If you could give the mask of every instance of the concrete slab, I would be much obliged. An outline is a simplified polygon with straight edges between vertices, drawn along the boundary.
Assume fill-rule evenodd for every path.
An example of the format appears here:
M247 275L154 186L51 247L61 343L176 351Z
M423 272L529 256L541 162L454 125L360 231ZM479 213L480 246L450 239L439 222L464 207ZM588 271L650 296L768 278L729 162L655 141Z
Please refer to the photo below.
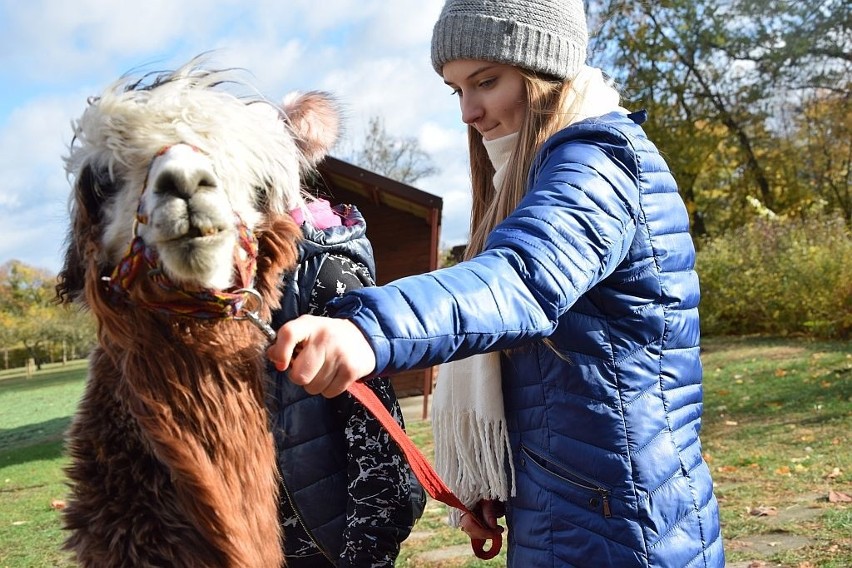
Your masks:
M423 405L423 401L424 397L422 395L418 396L405 397L399 400L402 410L404 419L406 424L410 424L414 422L423 420L423 414L424 410ZM431 397L430 395L427 411L427 421L431 411Z

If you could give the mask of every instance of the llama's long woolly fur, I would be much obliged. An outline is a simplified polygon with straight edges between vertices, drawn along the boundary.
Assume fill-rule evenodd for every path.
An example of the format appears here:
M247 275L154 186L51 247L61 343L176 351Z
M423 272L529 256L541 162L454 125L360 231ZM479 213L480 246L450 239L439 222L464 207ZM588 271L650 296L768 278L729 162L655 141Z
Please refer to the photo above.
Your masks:
M300 229L286 212L304 203L298 174L322 156L337 134L332 100L316 93L299 98L280 113L267 103L248 101L219 91L227 76L204 70L196 62L145 85L122 80L92 102L76 126L75 141L66 163L74 185L68 248L56 292L64 302L77 301L92 311L98 322L98 345L90 356L89 381L68 435L70 497L63 516L69 535L66 545L81 566L101 568L123 566L262 568L282 566L282 537L277 514L278 477L265 403L264 336L248 322L229 318L195 319L141 308L172 293L142 273L121 298L106 282L136 233L152 249L181 245L180 254L162 261L158 268L184 287L204 288L203 282L193 282L192 268L224 254L212 246L230 246L236 260L245 255L232 247L234 226L224 227L221 220L230 216L242 220L258 241L255 288L264 301L259 316L266 319L277 305L281 275L295 266ZM179 162L157 180L150 163L161 147L184 143L200 149L206 160L187 168Z

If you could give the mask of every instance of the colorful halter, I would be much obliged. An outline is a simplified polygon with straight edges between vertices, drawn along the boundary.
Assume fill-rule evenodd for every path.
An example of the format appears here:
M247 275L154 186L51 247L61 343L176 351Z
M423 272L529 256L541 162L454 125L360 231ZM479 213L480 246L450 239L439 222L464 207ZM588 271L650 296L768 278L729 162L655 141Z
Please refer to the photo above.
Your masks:
M235 212L235 222L238 232L238 247L234 254L237 285L227 290L217 290L209 289L197 291L184 290L174 284L161 268L156 250L147 246L142 238L137 235L138 224L148 224L147 216L142 213L142 199L151 169L150 165L143 185L132 232L133 237L127 251L110 276L102 278L107 284L108 291L117 299L160 313L203 319L248 318L255 314L247 307L250 298L262 302L260 295L252 288L257 268L258 242L253 232ZM131 302L129 289L140 275L144 275L162 291L167 299L160 301L143 301ZM171 147L165 145L152 159L151 164ZM240 259L239 249L245 252L245 259Z

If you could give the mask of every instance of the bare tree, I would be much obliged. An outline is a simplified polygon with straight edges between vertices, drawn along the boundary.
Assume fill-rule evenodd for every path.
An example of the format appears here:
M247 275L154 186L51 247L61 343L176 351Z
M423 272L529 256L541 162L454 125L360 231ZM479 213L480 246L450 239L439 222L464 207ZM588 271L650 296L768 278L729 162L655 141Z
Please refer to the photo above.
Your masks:
M351 160L357 165L371 171L403 183L412 184L423 178L435 175L439 171L433 164L429 155L421 149L417 140L412 137L394 137L388 134L385 128L383 119L378 116L374 116L369 120L368 130L361 148L355 152Z

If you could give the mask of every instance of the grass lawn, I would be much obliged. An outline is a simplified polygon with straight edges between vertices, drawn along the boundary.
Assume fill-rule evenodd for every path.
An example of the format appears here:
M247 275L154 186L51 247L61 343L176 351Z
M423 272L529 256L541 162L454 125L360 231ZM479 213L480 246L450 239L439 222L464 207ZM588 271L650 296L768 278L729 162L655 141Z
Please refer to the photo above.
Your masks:
M704 340L705 392L705 417L702 435L705 456L712 470L720 503L728 562L788 568L838 568L852 566L852 504L844 500L852 496L852 453L849 448L852 425L852 346L843 342L813 342L802 339L713 338ZM28 380L19 372L0 371L0 568L31 568L73 566L59 549L63 538L55 501L64 499L62 437L84 386L85 362L75 362L65 366L47 366ZM397 566L407 567L505 566L505 552L490 562L477 561L469 554L436 559L429 554L451 546L468 547L467 540L460 532L444 525L445 507L432 501L404 547ZM433 455L430 423L416 420L408 425L410 435L431 461Z
M21 370L0 372L0 568L31 568L73 566L66 554L59 550L63 537L55 502L65 497L66 491L62 470L64 464L62 436L69 423L84 386L86 361L75 361L66 365L46 365L28 380Z

